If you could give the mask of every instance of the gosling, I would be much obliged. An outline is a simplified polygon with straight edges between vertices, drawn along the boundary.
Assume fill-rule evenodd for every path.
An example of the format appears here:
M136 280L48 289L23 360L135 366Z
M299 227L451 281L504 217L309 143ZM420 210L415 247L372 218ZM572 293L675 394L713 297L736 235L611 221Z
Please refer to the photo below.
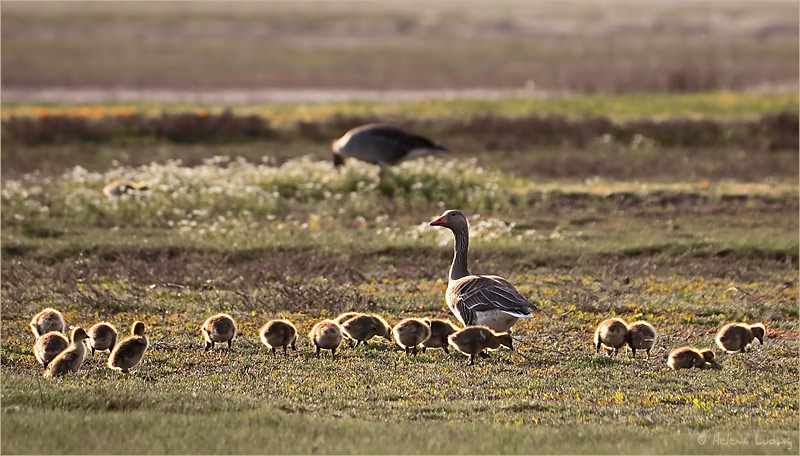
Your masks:
M335 353L342 343L343 337L343 332L341 326L333 320L324 320L314 325L308 336L316 348L316 356L319 357L321 349L331 350L332 358L335 358Z
M625 345L627 338L627 324L622 320L618 318L610 318L601 322L594 334L594 345L596 349L596 353L600 352L601 346L605 352L608 350L614 350L614 356L616 356L621 348Z
M33 317L30 323L30 328L34 335L37 339L48 332L55 331L63 333L66 328L66 324L62 314L58 310L47 307Z
M352 340L356 341L354 347L356 347L363 342L365 343L374 337L379 336L391 341L392 339L392 329L382 317L375 315L359 315L348 319L341 325L346 336Z
M84 329L77 327L71 331L71 342L68 347L52 360L47 366L43 375L44 378L54 378L67 373L78 371L84 359L86 349L83 342L88 336Z
M232 342L236 334L237 328L236 323L230 315L220 313L208 318L201 327L201 331L206 342L205 351L208 351L214 348L214 344L227 342L229 350L232 347Z
M396 341L400 347L404 349L407 355L416 355L417 351L417 346L429 338L431 333L430 327L422 320L414 318L406 318L393 327L393 334Z
M127 373L141 361L149 345L148 340L145 335L145 327L144 323L140 321L136 321L132 326L131 335L124 339L119 344L115 346L110 355L107 364L109 368L120 371L123 373Z
M334 319L334 321L340 325L341 325L350 319L359 316L364 315L364 314L357 312L346 312L341 314Z
M62 352L68 348L70 342L61 332L51 331L38 338L35 343L33 348L34 354L38 362L46 369L49 363L54 359Z
M94 355L96 351L102 351L107 350L111 352L116 344L118 337L117 329L110 323L106 322L102 322L94 325L89 329L87 342L89 346L92 355Z
M749 325L745 323L731 323L724 326L718 333L716 339L717 346L722 350L728 353L732 353L739 352L744 353L746 348L757 338L762 345L765 332L765 326L760 323Z
M109 198L123 194L130 193L135 191L148 190L148 186L146 182L135 182L128 180L116 180L105 185L102 191L105 196Z
M497 350L502 344L512 350L513 350L512 336L507 332L501 333L497 333L485 326L470 326L451 334L448 339L449 344L454 346L457 350L470 356L469 364L473 366L475 358L485 350Z
M636 349L644 349L646 352L649 360L650 355L650 351L653 347L657 338L657 332L652 325L644 321L637 321L628 325L627 330L627 345L631 348L633 358L636 358Z
M712 368L721 369L721 367L716 361L714 353L709 349L699 349L692 347L682 347L672 351L669 355L667 366L674 370L695 368L704 369Z
M448 337L459 330L451 321L442 319L430 319L426 318L422 320L430 326L431 332L430 336L422 344L422 352L425 353L427 348L442 348L445 353L449 355L448 346L449 344Z
M296 347L297 331L295 326L289 321L285 320L272 320L268 322L260 329L259 333L262 343L270 349L273 355L277 355L276 348L281 346L286 356L289 346L296 351Z

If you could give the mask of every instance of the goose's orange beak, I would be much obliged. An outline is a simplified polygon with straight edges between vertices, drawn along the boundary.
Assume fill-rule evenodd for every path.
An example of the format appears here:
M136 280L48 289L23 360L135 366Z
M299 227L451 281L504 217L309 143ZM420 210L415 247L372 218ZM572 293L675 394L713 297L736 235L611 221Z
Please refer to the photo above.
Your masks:
M430 222L430 226L446 226L446 216L444 215Z

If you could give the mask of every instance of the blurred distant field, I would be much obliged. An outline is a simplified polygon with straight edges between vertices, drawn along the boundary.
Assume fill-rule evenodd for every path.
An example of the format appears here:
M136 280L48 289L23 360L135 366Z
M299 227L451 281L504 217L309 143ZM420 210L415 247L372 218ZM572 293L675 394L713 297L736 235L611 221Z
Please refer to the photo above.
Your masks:
M4 91L53 87L204 90L227 89L423 89L524 88L555 92L675 92L735 89L797 90L798 10L797 2L672 2L668 1L626 2L198 2L149 3L133 2L7 2L2 4L2 83Z
M798 251L798 6L796 2L113 2L3 2L2 7L2 247L2 452L6 454L294 454L662 453L797 454L798 440ZM427 223L448 208L461 208L469 217L471 271L504 275L541 308L533 318L517 324L515 353L504 349L470 367L463 356L432 351L410 358L385 341L317 359L303 336L297 353L272 358L261 345L256 331L269 318L289 317L305 334L316 321L350 310L379 313L393 323L410 316L451 317L443 301L453 236ZM88 358L78 374L44 382L31 350L30 317L46 305L61 309L69 323L86 326L107 319L124 332L135 318L146 322L151 345L143 364L126 377L104 369L105 352ZM423 158L391 168L379 183L376 166L350 161L340 170L330 162L330 142L350 128L373 120L392 123L433 138L452 151L443 158ZM595 356L590 341L595 325L608 316L652 321L661 335L650 359L625 353L614 359ZM718 328L730 321L765 322L768 337L744 354L723 354L713 344ZM236 317L241 332L232 349L203 353L198 327L207 316L224 310ZM723 370L672 372L664 364L670 350L683 345L715 348ZM115 178L147 181L148 191L108 199L100 189ZM39 426L48 426L47 438L30 438Z

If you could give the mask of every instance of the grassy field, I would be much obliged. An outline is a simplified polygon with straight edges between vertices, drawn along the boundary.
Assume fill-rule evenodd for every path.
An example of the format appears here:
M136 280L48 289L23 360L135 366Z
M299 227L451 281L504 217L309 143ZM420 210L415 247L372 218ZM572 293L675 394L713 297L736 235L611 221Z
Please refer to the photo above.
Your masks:
M457 2L310 2L143 3L51 2L2 2L3 91L28 88L159 88L212 90L235 88L295 88L410 89L533 88L545 91L595 92L677 92L761 88L797 89L798 7L795 2L470 2L467 7Z

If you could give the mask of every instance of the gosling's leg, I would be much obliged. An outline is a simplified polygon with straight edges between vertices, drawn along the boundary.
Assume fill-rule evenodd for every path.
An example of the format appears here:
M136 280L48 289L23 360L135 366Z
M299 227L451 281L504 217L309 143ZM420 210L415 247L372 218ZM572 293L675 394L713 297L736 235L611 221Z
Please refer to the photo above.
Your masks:
M213 349L214 343L212 342L206 342L205 349L206 352L212 349Z
M228 346L228 349L231 350L232 346L232 340L234 339L232 339L227 342Z
M321 350L319 346L317 344L316 349L316 357L319 358L320 354L320 350Z

